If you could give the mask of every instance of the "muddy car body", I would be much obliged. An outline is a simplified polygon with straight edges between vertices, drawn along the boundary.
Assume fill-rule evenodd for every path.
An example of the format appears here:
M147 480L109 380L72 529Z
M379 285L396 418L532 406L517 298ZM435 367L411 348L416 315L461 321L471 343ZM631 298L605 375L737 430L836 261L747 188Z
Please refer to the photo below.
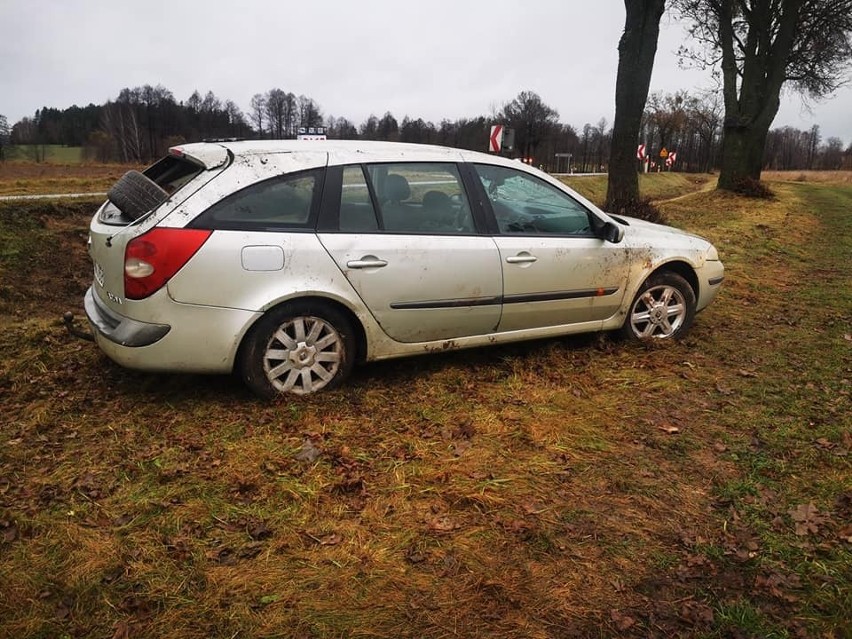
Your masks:
M672 228L608 215L549 175L510 159L443 147L371 142L258 141L190 144L171 149L170 155L140 174L124 177L91 221L89 247L96 277L83 302L98 345L111 359L127 367L151 371L225 373L236 370L258 394L305 393L338 384L357 362L591 331L619 330L635 338L671 338L682 334L715 296L724 274L716 249L706 240Z

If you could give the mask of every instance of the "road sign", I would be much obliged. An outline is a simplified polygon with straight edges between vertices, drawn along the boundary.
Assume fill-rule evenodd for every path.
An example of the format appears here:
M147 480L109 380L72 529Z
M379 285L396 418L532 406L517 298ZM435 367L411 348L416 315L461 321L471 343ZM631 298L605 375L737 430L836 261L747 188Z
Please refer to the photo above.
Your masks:
M664 147L660 150L659 156L664 159L668 157L669 153L667 149Z
M646 155L645 151L646 149L646 145L644 144L639 144L637 150L637 159L641 160L645 159Z
M504 125L492 125L489 141L489 151L495 153L499 153L502 148L503 135Z

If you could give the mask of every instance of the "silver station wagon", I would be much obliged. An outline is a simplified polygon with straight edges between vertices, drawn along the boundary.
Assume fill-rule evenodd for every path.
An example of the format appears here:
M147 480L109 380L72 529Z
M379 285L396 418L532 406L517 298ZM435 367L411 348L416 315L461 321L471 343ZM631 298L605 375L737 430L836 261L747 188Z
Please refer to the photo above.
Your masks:
M85 311L100 349L121 366L148 371L227 373L235 370L255 393L269 397L281 393L305 394L338 385L358 362L592 331L617 330L635 339L670 339L683 334L716 294L724 276L716 249L702 238L669 227L608 215L554 178L518 162L481 153L432 146L352 141L256 141L189 144L172 148L169 155L143 172L129 172L116 184L90 224L89 251L94 264L94 283L84 296Z

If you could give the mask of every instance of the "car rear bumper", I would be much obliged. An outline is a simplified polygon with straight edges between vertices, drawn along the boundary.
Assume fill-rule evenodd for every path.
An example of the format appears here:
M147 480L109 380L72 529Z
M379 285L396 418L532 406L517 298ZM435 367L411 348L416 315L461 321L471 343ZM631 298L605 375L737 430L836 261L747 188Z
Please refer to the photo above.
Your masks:
M107 308L91 287L84 297L84 307L98 347L111 359L120 365L128 368L152 372L227 373L232 370L237 350L244 334L261 313L236 309L178 303L171 299L164 288L150 298L134 304L133 312L139 316L153 316L164 323L153 323L130 318Z
M95 335L115 344L132 348L148 346L161 340L172 328L168 325L142 322L115 314L99 301L91 286L87 291L84 298L84 307L87 318Z

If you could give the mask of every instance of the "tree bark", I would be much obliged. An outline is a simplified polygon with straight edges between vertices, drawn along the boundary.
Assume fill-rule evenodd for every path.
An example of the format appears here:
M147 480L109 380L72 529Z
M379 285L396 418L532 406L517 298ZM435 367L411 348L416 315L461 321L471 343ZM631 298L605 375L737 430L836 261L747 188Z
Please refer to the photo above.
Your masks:
M735 0L719 0L719 39L722 55L723 87L725 106L725 120L723 129L722 160L717 188L739 191L750 181L759 181L762 170L764 149L769 129L779 109L781 88L786 78L785 73L788 57L794 44L799 15L803 0L782 0L781 16L774 16L768 5L760 4L753 6L751 13L747 14L748 32L742 51L743 56L740 86L736 84L740 72L737 66L734 28ZM774 41L770 41L770 28L777 19Z
M616 110L612 137L606 205L607 210L614 212L629 208L639 200L639 193L636 151L642 117L648 95L659 33L659 23L665 7L665 0L625 0L626 16L624 32L619 43L619 61L616 85Z

